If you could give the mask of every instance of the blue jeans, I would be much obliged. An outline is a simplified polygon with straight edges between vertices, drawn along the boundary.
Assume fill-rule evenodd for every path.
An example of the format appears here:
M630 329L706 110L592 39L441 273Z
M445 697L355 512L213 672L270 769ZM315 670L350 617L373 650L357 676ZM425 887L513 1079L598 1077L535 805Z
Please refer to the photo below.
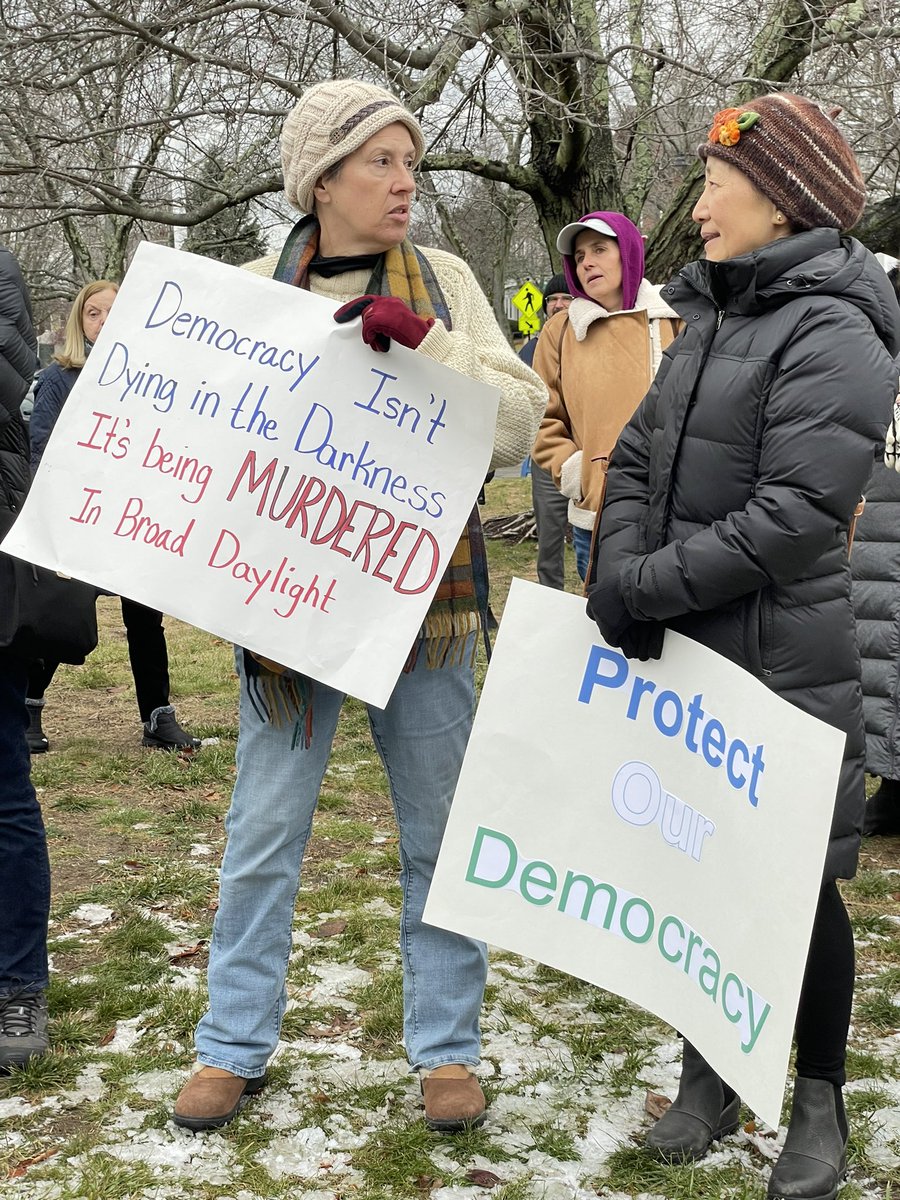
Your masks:
M30 778L30 759L25 738L27 719L25 704L27 667L0 655L0 996L22 991L28 993L44 990L48 985L47 936L50 899L50 871L45 833L40 810Z
M260 1077L277 1042L286 1002L285 980L291 949L291 926L302 860L344 695L320 683L313 684L312 731L308 749L290 724L275 726L259 719L248 697L241 652L237 653L241 692L236 784L226 824L227 840L210 951L208 1010L198 1025L195 1041L200 1062L248 1078ZM427 669L424 645L413 670L401 675L385 710L367 707L373 743L385 767L399 831L402 898L400 931L404 992L404 1044L412 1068L430 1068L450 1063L478 1065L480 1050L479 1017L487 969L485 944L423 923L421 918L472 722L474 707L474 673L469 665Z
M592 537L592 530L573 526L573 546L575 551L577 571L581 579L585 580L589 564L589 560Z

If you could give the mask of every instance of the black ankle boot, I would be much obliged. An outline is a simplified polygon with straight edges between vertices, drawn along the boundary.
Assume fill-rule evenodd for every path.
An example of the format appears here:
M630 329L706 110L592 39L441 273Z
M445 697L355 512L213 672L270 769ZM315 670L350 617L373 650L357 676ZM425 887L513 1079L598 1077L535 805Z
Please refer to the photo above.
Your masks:
M26 740L30 754L36 754L48 751L49 747L49 742L42 729L42 711L44 704L43 700L37 701L26 698L26 707L29 723L26 733Z
M878 788L866 805L862 832L864 836L893 836L900 835L900 781L883 777Z
M721 1079L706 1062L693 1045L684 1040L683 1067L677 1096L672 1105L647 1134L646 1144L659 1158L678 1161L692 1161L705 1155L713 1141L722 1138L735 1130L739 1122L740 1098Z
M798 1077L795 1082L792 1112L784 1147L771 1175L767 1195L772 1200L835 1200L841 1180L846 1172L846 1153L848 1138L848 1127L841 1090L826 1080Z

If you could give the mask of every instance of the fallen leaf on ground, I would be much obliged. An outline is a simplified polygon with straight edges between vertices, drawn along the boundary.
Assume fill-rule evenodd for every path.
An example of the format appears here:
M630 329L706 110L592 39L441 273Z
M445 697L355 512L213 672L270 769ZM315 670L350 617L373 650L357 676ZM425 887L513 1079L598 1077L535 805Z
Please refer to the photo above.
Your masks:
M425 1192L430 1192L443 1186L444 1180L440 1177L435 1177L428 1175L420 1175L416 1178L415 1185L418 1191Z
M58 1148L50 1148L30 1158L24 1160L9 1169L7 1178L16 1178L25 1174L30 1167L45 1161L60 1152Z
M339 918L335 918L322 923L316 930L312 931L312 936L321 938L325 938L335 936L345 931L348 923L346 919Z
M175 964L184 960L192 957L202 951L205 945L205 941L201 941L194 945L179 948L176 952L169 957L169 962Z
M672 1101L664 1095L648 1091L646 1094L644 1107L646 1112L657 1120L662 1117L671 1105Z
M503 1182L501 1178L491 1171L483 1169L470 1169L466 1174L465 1178L469 1181L479 1186L487 1188L492 1188Z

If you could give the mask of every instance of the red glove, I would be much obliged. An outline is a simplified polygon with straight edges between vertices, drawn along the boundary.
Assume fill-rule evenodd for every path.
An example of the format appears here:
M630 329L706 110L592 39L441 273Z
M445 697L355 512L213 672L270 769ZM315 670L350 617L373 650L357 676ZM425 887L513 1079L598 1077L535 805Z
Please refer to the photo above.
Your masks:
M401 344L414 349L418 347L433 325L435 318L421 318L411 311L402 300L396 297L386 296L364 295L340 307L334 314L334 320L338 323L346 323L362 315L362 339L374 350L385 353L388 349L392 338Z

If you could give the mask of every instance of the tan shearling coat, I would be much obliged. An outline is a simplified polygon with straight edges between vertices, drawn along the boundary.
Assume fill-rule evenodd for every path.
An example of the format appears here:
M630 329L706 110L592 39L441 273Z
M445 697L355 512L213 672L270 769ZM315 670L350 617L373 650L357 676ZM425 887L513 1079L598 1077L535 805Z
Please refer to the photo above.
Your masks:
M665 349L682 327L678 315L661 300L659 289L642 280L634 309L611 314L593 301L576 298L565 313L554 314L542 331L535 352L533 368L549 387L549 401L532 453L535 462L552 473L555 484L569 500L569 520L577 527L591 529L602 502L607 462L618 436L649 389Z

